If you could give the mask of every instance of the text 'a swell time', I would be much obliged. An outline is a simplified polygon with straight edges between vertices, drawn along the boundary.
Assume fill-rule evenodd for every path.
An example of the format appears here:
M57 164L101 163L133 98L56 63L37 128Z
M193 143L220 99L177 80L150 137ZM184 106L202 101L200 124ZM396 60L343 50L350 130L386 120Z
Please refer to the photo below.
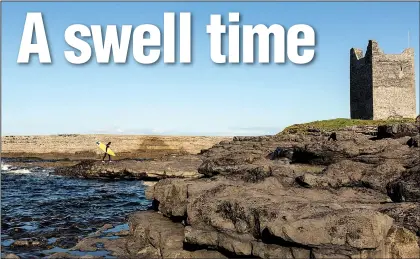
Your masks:
M64 31L64 38L70 49L64 51L65 59L72 64L85 64L95 56L97 63L109 63L112 54L114 63L126 63L131 45L133 59L140 64L153 64L159 61L163 51L163 63L192 63L192 28L191 13L183 12L178 15L172 12L165 12L163 16L163 33L158 26L151 24L142 24L134 28L130 25L123 25L119 28L115 25L107 25L103 36L102 25L91 25L75 24L71 25ZM253 25L240 24L240 13L231 11L228 15L228 25L222 23L222 14L210 14L210 22L206 27L206 32L209 36L210 46L210 57L213 62L218 64L229 63L245 63L252 64L256 62L261 63L285 63L286 56L292 62L296 64L307 64L313 60L315 53L315 31L311 26L304 24L295 24L286 31L283 26L276 24L268 26L263 24ZM42 13L27 13L17 61L19 63L30 63L30 55L37 55L40 63L52 63L48 39L43 20ZM31 42L34 37L37 43ZM298 48L303 48L300 54ZM257 61L255 55L257 51L258 57ZM273 50L271 54L270 43Z

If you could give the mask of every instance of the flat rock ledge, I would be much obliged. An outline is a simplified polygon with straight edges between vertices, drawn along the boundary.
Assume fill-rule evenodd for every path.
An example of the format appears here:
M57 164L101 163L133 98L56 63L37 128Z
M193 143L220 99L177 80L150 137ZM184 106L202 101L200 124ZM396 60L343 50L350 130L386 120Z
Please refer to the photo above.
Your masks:
M73 166L61 167L56 168L53 174L72 177L96 179L96 178L117 179L133 179L150 181L154 181L162 179L175 177L182 178L197 178L202 176L197 170L202 161L198 156L188 155L184 156L174 157L167 157L162 159L137 161L138 160L118 160L110 162L106 161L105 162L92 160L83 161Z

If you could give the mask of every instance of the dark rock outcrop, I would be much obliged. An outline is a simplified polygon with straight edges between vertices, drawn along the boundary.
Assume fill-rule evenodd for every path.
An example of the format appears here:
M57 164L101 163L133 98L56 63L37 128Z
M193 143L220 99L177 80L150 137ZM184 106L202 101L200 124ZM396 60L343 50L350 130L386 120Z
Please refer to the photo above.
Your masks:
M420 129L416 124L410 123L402 123L400 124L386 125L382 125L378 127L378 131L377 136L379 138L400 138L406 136L413 136L419 133L419 129Z
M395 202L409 201L416 202L420 202L420 165L418 165L406 171L398 178L392 181L387 184L387 191L390 198Z
M416 135L418 136L414 136L410 138L407 142L407 144L410 148L413 147L419 147L420 139L420 135Z
M130 228L130 239L131 244L127 247L141 247L141 251L135 251L139 249L136 249L132 252L138 256L145 256L144 258L215 258L227 258L227 257L218 252L204 249L198 249L194 251L187 251L189 250L184 243L184 226L179 223L174 223L167 218L155 212L139 212L131 215L129 220Z
M156 208L168 218L183 218L187 224L185 228L185 242L196 247L211 247L221 251L228 251L238 256L269 258L275 257L306 258L387 258L418 257L420 252L417 235L420 218L417 204L408 207L405 203L391 203L395 199L392 192L394 184L402 182L404 199L413 201L418 198L415 173L419 165L418 148L410 148L400 138L371 139L370 135L351 132L340 132L340 139L328 142L328 135L316 132L304 135L289 135L255 138L235 138L230 142L222 143L201 154L204 163L198 169L206 178L190 180L186 179L165 179L147 191L147 197L153 199L160 205Z

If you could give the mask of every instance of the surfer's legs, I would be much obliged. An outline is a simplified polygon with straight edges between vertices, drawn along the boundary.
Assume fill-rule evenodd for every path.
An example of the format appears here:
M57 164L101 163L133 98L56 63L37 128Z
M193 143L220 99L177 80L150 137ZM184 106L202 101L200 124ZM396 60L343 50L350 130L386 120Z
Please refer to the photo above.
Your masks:
M107 153L105 153L102 160L103 162L105 160Z

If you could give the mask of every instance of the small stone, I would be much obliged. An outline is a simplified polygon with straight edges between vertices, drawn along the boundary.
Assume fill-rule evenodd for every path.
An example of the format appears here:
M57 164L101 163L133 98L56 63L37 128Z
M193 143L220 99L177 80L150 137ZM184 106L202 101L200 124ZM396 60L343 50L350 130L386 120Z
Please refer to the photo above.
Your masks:
M117 232L116 235L119 236L127 236L131 233L130 232L129 230L124 230Z
M29 241L27 240L18 240L16 241L11 245L16 246L29 246Z
M104 226L99 229L99 230L103 231L113 228L113 225L111 224L105 224Z

